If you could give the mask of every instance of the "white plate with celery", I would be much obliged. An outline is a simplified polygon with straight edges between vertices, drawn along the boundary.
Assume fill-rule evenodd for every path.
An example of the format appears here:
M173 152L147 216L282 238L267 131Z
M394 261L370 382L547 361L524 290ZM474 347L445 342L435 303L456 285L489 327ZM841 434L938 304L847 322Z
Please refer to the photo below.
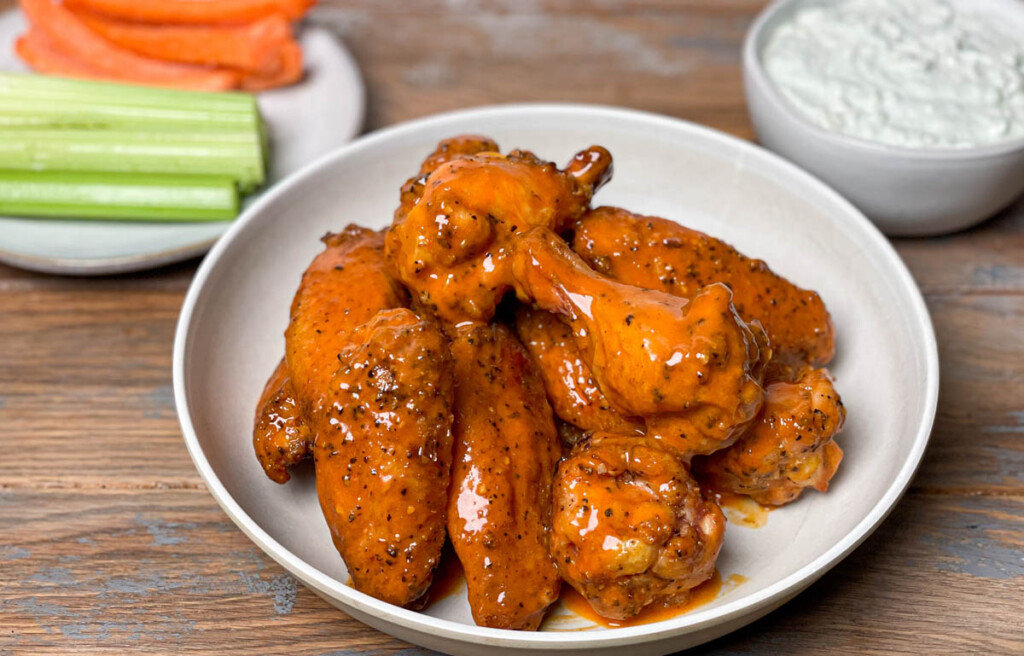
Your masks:
M0 73L0 262L44 272L78 275L99 275L153 268L203 254L229 226L239 211L274 182L350 140L361 130L365 100L361 78L352 57L330 33L315 26L306 26L299 37L306 57L306 79L299 84L253 96L239 93L212 94L74 81L28 74L10 46L25 26L17 11L0 16L0 70L18 74Z

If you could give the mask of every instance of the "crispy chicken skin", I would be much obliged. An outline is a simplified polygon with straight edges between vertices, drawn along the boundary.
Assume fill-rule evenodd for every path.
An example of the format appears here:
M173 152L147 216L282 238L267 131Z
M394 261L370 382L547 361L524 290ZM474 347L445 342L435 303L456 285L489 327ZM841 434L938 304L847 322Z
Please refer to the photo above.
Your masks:
M834 331L830 316L818 294L798 287L775 273L762 261L748 258L726 243L668 220L638 215L615 207L600 207L585 214L575 225L572 246L594 269L624 283L666 292L685 298L693 298L704 286L714 283L725 283L732 287L734 304L739 315L748 321L758 320L766 330L776 357L783 360L795 359L820 366L832 360L835 351Z
M406 293L388 271L383 255L383 234L351 224L340 233L326 235L323 240L327 248L316 257L304 273L291 307L291 318L285 334L287 368L303 415L311 424L313 417L323 418L325 412L324 404L331 380L338 367L337 354L348 344L352 330L370 319L379 310L404 306L407 301Z
M305 273L293 301L290 323L286 332L286 357L270 377L258 404L254 429L254 445L256 454L267 476L280 484L290 480L287 468L309 457L314 433L311 423L315 415L321 415L324 396L330 379L337 367L337 353L353 329L370 318L379 309L401 306L406 302L406 294L387 271L383 258L383 234L351 225L340 233L328 234L322 239L327 248L316 256Z
M419 598L429 585L445 537L444 522L451 448L450 427L451 374L446 345L437 327L400 308L407 303L407 294L388 272L383 253L383 234L351 225L341 233L325 236L326 250L317 256L304 274L292 304L290 323L286 331L286 365L301 417L313 436L318 496L333 537L358 590L401 606Z
M417 600L429 588L445 538L445 518L452 451L451 419L452 399L452 364L444 336L435 323L422 320L409 309L380 310L370 321L355 330L336 358L339 366L329 388L328 419L320 428L314 447L318 496L335 544L344 559L356 588L386 602L402 606Z
M733 445L702 461L700 479L718 490L749 495L766 505L781 505L796 499L806 486L825 491L843 453L831 438L841 430L845 413L827 371L810 369L807 362L819 365L832 359L834 352L834 330L827 311L817 293L799 288L771 271L762 261L749 259L724 242L663 219L636 215L617 208L603 207L590 211L575 225L573 247L595 268L622 282L690 298L704 284L723 281L732 287L735 307L742 317L761 321L768 333L774 355L768 366L765 405L752 427Z
M842 450L832 439L842 428L845 418L845 409L826 369L807 368L793 381L776 381L766 386L764 407L756 422L735 444L706 458L694 459L694 472L700 482L713 490L749 495L761 504L776 506L795 501L808 486L824 493L842 458Z
M629 434L642 432L644 427L642 419L625 415L615 408L601 391L581 353L571 329L558 315L520 305L515 317L515 329L540 373L552 407L559 418L585 431L603 431Z
M418 303L449 323L490 320L501 297L511 288L510 244L517 234L535 224L563 230L587 209L592 193L610 176L611 158L604 148L594 147L578 154L564 171L526 151L513 151L506 156L491 152L455 156L439 164L423 182L422 195L416 200L414 190L409 192L412 204L405 213L400 206L386 240L386 249L393 273L411 290ZM493 142L472 147L492 146Z
M729 288L719 283L706 286L689 301L672 295L622 284L595 273L559 238L546 228L535 228L516 241L513 269L519 298L568 319L584 359L607 398L622 411L645 419L648 436L658 439L682 457L710 453L731 444L754 418L762 403L761 379L766 355L758 347L759 340L734 310Z
M684 601L692 588L712 577L724 535L726 519L716 504L703 498L700 489L680 460L657 443L640 436L595 433L589 441L583 441L559 467L555 482L552 537L552 552L563 578L586 598L597 613L612 619L629 619L653 602L676 603Z
M477 625L499 628L536 630L547 608L558 598L561 582L548 548L552 480L561 451L553 416L540 379L524 349L505 325L466 323L451 329L456 386L453 433L455 442L447 521L449 537L465 571L470 608Z
M488 152L498 153L500 149L497 143L486 137L474 135L461 135L443 140L439 143L435 149L422 163L418 174L408 179L401 189L400 194L400 205L395 214L395 222L403 220L410 210L421 198L425 189L425 183L430 174L441 165L458 157Z
M311 455L311 434L301 417L284 360L281 360L266 385L259 401L254 428L253 442L256 454L267 476L276 483L286 483L290 478L287 468L304 460Z

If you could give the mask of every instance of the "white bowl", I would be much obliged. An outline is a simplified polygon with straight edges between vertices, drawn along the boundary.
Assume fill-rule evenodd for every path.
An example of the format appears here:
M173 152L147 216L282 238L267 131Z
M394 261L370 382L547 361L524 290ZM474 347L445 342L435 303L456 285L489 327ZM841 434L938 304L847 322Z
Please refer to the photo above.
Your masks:
M783 98L763 68L761 53L774 29L806 4L820 4L821 0L777 0L762 12L747 33L743 54L744 78L748 108L761 144L804 167L847 197L889 235L935 235L966 228L990 217L1024 192L1024 138L983 147L964 149L916 149L897 147L850 137L819 127ZM1024 35L1024 5L1018 0L953 0L955 4L973 12L984 12L996 16L999 22Z
M714 638L762 616L804 589L849 553L879 525L906 488L924 452L935 412L938 384L936 344L927 310L909 273L884 237L852 206L816 179L756 146L686 122L633 111L569 105L519 105L455 112L396 126L357 140L278 185L238 220L201 265L183 306L174 349L175 397L186 444L207 486L226 513L258 546L317 594L365 623L418 645L456 654L516 654L528 649L550 654L613 654L665 654ZM462 593L420 613L385 604L346 586L347 572L333 546L317 502L311 471L305 470L281 487L266 479L252 451L251 432L254 409L263 383L281 356L291 297L324 232L355 222L379 228L387 225L398 200L398 188L439 139L465 132L493 135L504 148L524 147L562 163L589 144L604 144L615 156L616 175L596 200L673 218L726 239L747 253L765 257L777 271L819 291L831 309L838 329L839 352L832 369L849 410L848 427L840 439L847 457L828 495L811 493L797 503L771 513L766 527L754 530L730 524L719 567L724 577L739 573L749 580L725 590L714 602L668 621L636 627L565 632L591 625L577 618L558 619L538 634L475 627Z

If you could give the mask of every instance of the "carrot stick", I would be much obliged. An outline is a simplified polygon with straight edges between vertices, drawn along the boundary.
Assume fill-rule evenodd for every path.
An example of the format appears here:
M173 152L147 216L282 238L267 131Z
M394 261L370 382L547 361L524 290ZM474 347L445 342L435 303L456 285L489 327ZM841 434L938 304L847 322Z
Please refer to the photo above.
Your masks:
M281 49L280 69L272 75L243 75L241 79L241 88L246 91L261 91L291 84L302 79L304 72L302 48L293 40L289 40Z
M281 63L281 46L290 39L290 25L283 15L275 14L246 25L195 26L189 25L150 25L125 22L83 13L77 15L80 20L108 41L143 56L167 61L234 68L265 75L276 73Z
M15 46L16 52L30 67L39 72L50 75L96 80L111 79L85 63L68 56L54 48L45 35L36 29L30 28L28 32L17 39Z
M64 4L75 11L85 11L127 21L166 24L199 24L248 22L280 13L290 20L300 19L317 0L64 0Z
M196 87L178 84L171 82L154 84L148 80L137 80L128 75L102 71L62 51L42 32L36 28L30 27L29 31L17 39L15 49L20 58L35 70L43 74L81 79L143 83L152 86L175 88L195 89Z
M238 82L238 74L233 71L203 68L168 62L163 62L145 58L123 49L105 40L80 21L67 9L49 0L20 0L20 5L33 27L43 33L56 49L69 57L86 63L100 73L110 78L153 85L211 91L235 88Z

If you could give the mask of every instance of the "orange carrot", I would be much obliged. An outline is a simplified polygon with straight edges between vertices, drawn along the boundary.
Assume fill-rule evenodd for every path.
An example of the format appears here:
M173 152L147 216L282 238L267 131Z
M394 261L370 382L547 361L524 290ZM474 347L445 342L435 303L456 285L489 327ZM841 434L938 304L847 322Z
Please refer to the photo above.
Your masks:
M174 88L196 88L173 83L163 83L153 84L147 80L137 80L125 75L102 71L62 51L40 30L30 27L29 31L17 39L15 49L18 55L33 69L43 74L93 80L132 82Z
M284 45L281 51L280 70L273 75L243 75L241 79L241 86L243 90L255 92L292 84L300 80L304 76L303 55L301 47L292 39Z
M52 44L43 33L31 27L28 32L17 39L15 49L18 55L30 66L35 70L44 74L68 77L97 80L110 78L85 63L68 56L53 48Z
M63 0L68 7L77 11L85 11L127 21L164 24L199 24L248 22L279 13L291 20L300 19L317 0Z
M205 68L144 58L110 43L95 33L64 7L49 0L20 0L21 7L33 27L43 33L56 50L73 59L83 62L105 76L126 81L162 86L202 90L224 90L235 88L238 83L238 73L230 70Z
M276 73L281 63L281 46L290 39L290 25L283 15L275 14L249 24L209 26L187 25L150 25L118 21L85 13L77 14L80 20L108 41L141 55L167 61L234 68L265 75Z

